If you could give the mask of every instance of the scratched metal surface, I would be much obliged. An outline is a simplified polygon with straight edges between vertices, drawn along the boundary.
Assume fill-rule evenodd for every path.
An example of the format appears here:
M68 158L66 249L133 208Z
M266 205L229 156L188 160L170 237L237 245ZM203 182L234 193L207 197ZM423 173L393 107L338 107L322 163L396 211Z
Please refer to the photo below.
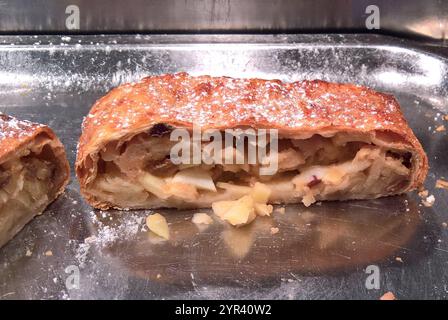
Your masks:
M441 224L448 221L447 190L433 188L437 178L448 178L447 133L434 131L437 126L448 123L441 118L448 110L446 50L392 38L376 36L308 35L267 36L237 35L207 36L64 36L0 37L0 110L18 117L48 124L54 129L66 146L70 164L74 162L81 121L94 101L114 86L152 74L181 71L218 75L277 78L289 81L305 78L364 84L396 95L411 126L427 151L431 167L426 186L437 200L432 208L421 207L421 200L415 193L373 201L331 202L306 208L300 205L287 207L285 214L278 213L272 218L260 218L246 228L234 229L216 221L207 228L199 228L190 221L193 211L160 210L170 222L172 240L163 242L145 232L143 220L149 211L107 212L94 211L80 198L78 185L74 176L65 193L0 251L0 299L103 299L185 298L364 299L376 299L390 290L399 298L448 299L448 230ZM366 290L366 267L372 263L380 267L380 289ZM79 288L67 287L65 268L72 265L79 267ZM270 235L270 227L279 227L278 234Z

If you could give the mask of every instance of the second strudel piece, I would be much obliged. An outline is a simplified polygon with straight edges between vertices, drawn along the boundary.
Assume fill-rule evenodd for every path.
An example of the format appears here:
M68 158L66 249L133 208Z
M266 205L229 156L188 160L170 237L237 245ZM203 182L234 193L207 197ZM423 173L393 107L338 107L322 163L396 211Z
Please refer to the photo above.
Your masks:
M17 119L0 113L0 248L16 234L35 216L43 212L46 207L62 193L69 179L69 166L63 146L52 130L47 126Z

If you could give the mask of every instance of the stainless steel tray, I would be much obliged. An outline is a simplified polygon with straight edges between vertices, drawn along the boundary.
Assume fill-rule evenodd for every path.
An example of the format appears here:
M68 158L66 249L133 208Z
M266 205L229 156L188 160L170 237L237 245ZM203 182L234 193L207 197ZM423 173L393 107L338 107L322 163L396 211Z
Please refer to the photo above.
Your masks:
M448 221L447 190L434 188L436 179L448 176L447 154L448 140L445 132L435 132L436 127L447 123L442 116L448 113L447 50L382 36L304 35L220 35L177 36L109 35L105 36L0 36L0 111L25 119L45 123L53 128L66 146L70 164L74 163L81 122L94 101L114 86L152 74L186 71L193 73L245 77L279 78L283 80L316 79L363 84L396 95L411 126L427 151L431 167L426 186L437 200L432 208L423 207L416 193L371 201L329 202L306 208L300 205L287 207L285 214L276 213L273 218L261 218L246 228L234 229L216 221L207 228L199 228L190 221L193 211L158 210L168 218L173 236L169 242L160 241L146 232L143 221L150 211L108 212L93 211L80 197L78 185L74 176L65 193L0 251L0 298L74 299L115 298L257 298L290 299L379 298L384 292L391 291L399 298L448 298L448 231L441 224ZM365 267L376 264L380 271L380 289L367 289ZM80 288L66 288L67 266L79 267ZM279 227L279 232L271 236L270 227Z

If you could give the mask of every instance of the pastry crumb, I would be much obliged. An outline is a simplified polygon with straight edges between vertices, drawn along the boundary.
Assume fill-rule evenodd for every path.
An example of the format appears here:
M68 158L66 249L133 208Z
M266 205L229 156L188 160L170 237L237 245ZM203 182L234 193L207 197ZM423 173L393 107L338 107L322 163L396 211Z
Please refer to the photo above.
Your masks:
M49 250L45 252L44 255L47 256L53 256L53 254L51 250Z
M146 219L146 224L149 230L164 239L168 240L170 237L169 232L169 228L166 220L165 217L158 213L157 213L149 215Z
M213 220L208 214L204 213L195 213L192 218L192 222L196 224L202 224L209 225L213 223Z
M308 207L312 204L316 202L316 200L312 192L310 191L309 191L303 196L302 201L302 203L307 207Z
M94 235L90 236L84 239L84 243L89 244L90 244L94 243L97 239L98 238Z
M422 200L422 204L426 207L431 207L433 206L435 202L435 198L434 195L429 195L429 196Z
M256 182L254 186L251 191L251 196L254 200L256 203L260 203L265 204L267 203L271 194L271 189L266 185L259 182Z
M161 274L157 274L156 278L159 279L162 277Z
M252 222L258 216L269 216L273 211L273 206L268 204L267 205L271 192L270 188L264 184L257 182L250 191L249 194L245 195L238 200L228 201L217 201L212 204L213 213L222 220L226 221L232 225L237 227L246 225ZM218 185L218 187L223 187L223 185Z
M437 188L444 189L448 189L448 181L442 179L438 179L436 182L435 187Z
M260 203L255 203L254 206L255 211L258 216L270 216L270 215L273 211L273 206Z
M29 257L33 254L32 253L28 248L25 254L28 258Z
M394 294L390 291L384 294L384 295L380 297L380 300L396 300L396 298Z
M421 198L425 198L428 197L429 193L429 191L427 190L423 190L418 193L418 194Z
M279 228L275 227L271 227L270 229L270 233L273 235L278 233L279 232Z
M443 222L442 225L442 227L447 228L448 226L448 224L445 222Z
M446 129L444 125L442 125L438 126L435 130L435 131L440 132L446 131Z
M251 223L256 217L253 198L247 195L237 200L231 201L218 201L212 203L212 207L214 214L222 220L226 221L232 225L240 227Z
M401 257L396 257L395 260L399 262L403 263L403 261Z

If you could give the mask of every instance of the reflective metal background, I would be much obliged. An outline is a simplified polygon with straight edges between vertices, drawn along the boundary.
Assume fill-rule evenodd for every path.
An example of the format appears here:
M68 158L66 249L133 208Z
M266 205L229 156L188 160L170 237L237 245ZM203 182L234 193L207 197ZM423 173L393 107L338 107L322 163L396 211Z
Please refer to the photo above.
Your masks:
M81 121L94 101L114 86L152 74L183 71L199 74L276 78L291 81L301 79L317 79L364 84L396 95L411 125L429 156L431 168L426 185L437 200L432 208L422 207L416 193L372 201L330 202L306 208L300 205L287 207L285 214L275 213L273 218L261 218L246 228L235 229L217 221L207 228L199 228L190 221L194 211L161 210L170 224L172 239L164 242L145 231L144 220L150 211L110 212L93 211L80 197L78 185L74 177L65 193L41 216L35 219L16 237L0 251L0 298L76 299L83 298L281 298L307 299L358 298L378 299L385 291L393 291L398 298L448 298L448 230L441 224L448 221L447 190L434 188L435 180L443 176L448 179L447 153L448 140L445 132L435 132L435 127L447 123L441 116L448 113L447 53L443 48L427 47L413 42L378 36L307 35L145 36L52 36L0 37L0 111L25 119L46 123L54 129L66 146L70 164L74 162ZM364 269L371 264L379 265L381 273L381 290L366 290ZM68 274L63 271L71 264L80 268L80 289L66 288ZM277 235L271 235L270 227L279 227Z
M233 0L150 0L130 0L125 2L118 0L0 0L0 32L6 33L17 32L82 32L128 32L132 31L147 32L255 32L265 31L272 32L278 31L289 32L331 31L342 32L352 31L366 32L366 7L373 4L380 8L380 30L372 31L383 33L395 33L410 36L421 36L430 39L446 39L447 33L448 2L441 0L411 1L407 0L375 0L248 0L243 1ZM70 5L78 5L80 12L80 31L66 29L66 8Z

